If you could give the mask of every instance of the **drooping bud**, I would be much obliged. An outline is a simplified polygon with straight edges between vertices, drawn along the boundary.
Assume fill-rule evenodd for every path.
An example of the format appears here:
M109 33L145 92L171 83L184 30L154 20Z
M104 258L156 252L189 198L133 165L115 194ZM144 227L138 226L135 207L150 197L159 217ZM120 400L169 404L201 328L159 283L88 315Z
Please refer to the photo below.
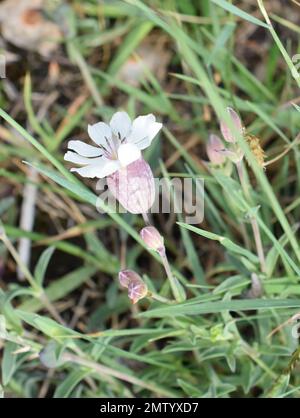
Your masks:
M130 300L131 300L133 304L137 303L139 300L143 298L148 294L148 290L147 286L142 279L137 273L132 270L124 270L119 273L119 281L122 287L124 287L128 289L128 296Z
M236 141L236 134L238 133L242 135L244 133L244 129L241 120L239 116L232 108L228 107L227 111L232 121L234 129L232 132L232 129L223 121L221 121L220 125L220 129L224 138L227 142L230 142L235 143Z
M164 247L164 238L154 226L148 226L143 228L140 232L141 239L144 241L148 248L154 250L158 252L162 251Z
M144 298L147 295L148 291L147 285L140 279L133 279L135 280L131 280L128 286L128 296L131 300L133 304L137 303L140 299Z
M140 158L122 169L107 177L107 181L108 187L113 196L121 203L121 205L131 213L138 214L147 213L153 204L155 199L155 185L152 171L148 163L144 159Z
M209 159L212 164L216 165L220 165L224 163L226 159L226 157L222 154L222 150L224 150L224 146L221 140L217 135L211 134L209 138L208 142L206 146L206 151Z
M140 277L137 273L132 270L127 269L119 272L119 282L122 287L127 288L131 280L137 279L141 278Z

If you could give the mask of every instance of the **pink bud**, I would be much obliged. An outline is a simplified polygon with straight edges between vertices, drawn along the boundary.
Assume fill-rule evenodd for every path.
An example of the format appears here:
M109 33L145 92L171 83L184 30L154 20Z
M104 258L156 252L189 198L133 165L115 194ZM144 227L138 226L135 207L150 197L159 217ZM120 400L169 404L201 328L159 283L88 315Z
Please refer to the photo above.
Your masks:
M128 296L131 300L133 304L137 303L140 299L144 298L147 295L148 291L147 285L140 279L133 279L135 280L131 280L128 286Z
M227 142L231 142L235 143L236 141L236 132L238 132L242 135L244 130L241 120L239 116L232 108L228 107L227 111L232 120L233 126L234 126L234 130L232 131L228 125L223 121L221 121L220 126L221 131L224 138Z
M146 213L150 209L154 202L155 196L155 185L152 171L148 163L144 159L140 158L122 169L107 177L107 183L110 191L113 195L122 205L126 209L130 212L136 214Z
M141 278L140 277L137 273L132 270L127 269L119 272L119 281L122 287L128 288L128 283L129 285L130 280L137 279Z
M226 158L222 153L223 149L224 151L224 146L221 140L218 136L212 134L209 136L209 140L206 146L206 149L208 157L212 164L219 165L223 164L225 162Z
M127 269L120 272L119 273L119 281L122 287L124 287L128 289L128 296L131 300L133 304L137 303L140 299L144 298L147 295L148 291L147 285L146 285L138 274L132 270Z
M164 246L164 239L162 236L155 227L151 226L148 226L143 228L140 232L141 239L142 239L149 248L158 252L162 250Z

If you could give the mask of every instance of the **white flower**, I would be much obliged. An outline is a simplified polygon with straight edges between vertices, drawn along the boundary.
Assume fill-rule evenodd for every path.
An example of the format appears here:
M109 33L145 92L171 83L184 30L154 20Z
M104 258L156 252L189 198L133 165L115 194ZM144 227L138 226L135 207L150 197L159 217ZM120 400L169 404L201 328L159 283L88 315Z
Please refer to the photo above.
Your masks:
M137 160L141 157L141 151L149 146L154 138L161 129L162 124L157 122L152 114L137 117L132 123L126 112L118 112L113 115L109 125L101 122L88 126L88 134L97 146L89 145L81 141L73 140L69 141L68 146L69 150L64 157L65 160L83 166L79 168L71 168L71 171L75 171L84 177L95 178L93 177L101 178L106 177Z

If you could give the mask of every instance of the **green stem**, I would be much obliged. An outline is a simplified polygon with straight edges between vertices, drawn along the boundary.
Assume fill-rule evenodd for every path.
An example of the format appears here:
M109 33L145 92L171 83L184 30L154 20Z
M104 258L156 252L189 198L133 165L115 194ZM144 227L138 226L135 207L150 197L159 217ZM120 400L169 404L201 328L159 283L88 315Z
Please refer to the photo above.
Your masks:
M173 276L169 262L166 254L165 247L161 247L163 248L158 252L161 258L163 266L164 266L172 291L173 295L177 302L183 302L185 299L184 291L182 287L176 278Z
M265 273L266 271L266 265L263 247L261 237L260 231L257 220L254 216L250 215L250 221L254 237L257 253L260 263L261 271ZM241 160L240 162L236 163L236 165L240 181L246 200L251 204L253 204L252 199L247 181L246 182L243 168Z
M150 292L149 292L147 296L152 299L156 300L163 303L170 304L175 302L156 293Z

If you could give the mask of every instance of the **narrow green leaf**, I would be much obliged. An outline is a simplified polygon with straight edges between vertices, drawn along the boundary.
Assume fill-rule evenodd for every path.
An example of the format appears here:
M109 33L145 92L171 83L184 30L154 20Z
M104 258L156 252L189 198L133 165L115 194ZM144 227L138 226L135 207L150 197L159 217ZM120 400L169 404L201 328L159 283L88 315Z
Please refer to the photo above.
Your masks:
M54 302L61 299L79 287L89 279L98 269L93 266L87 266L75 270L56 280L52 283L45 289L45 293L48 298L51 302ZM43 304L40 300L31 298L21 304L18 308L25 311L32 312L36 312L43 308Z
M266 309L300 308L300 299L289 299L285 300L275 299L253 299L251 300L236 300L211 302L192 304L193 303L182 304L149 310L139 314L138 316L150 318L155 317L166 317L168 316L175 317L183 315L196 315L213 313L217 313L228 310L231 311L242 311Z
M16 355L13 354L17 347L16 343L10 342L6 342L4 347L4 351L2 363L2 380L4 387L8 384L12 377L16 369Z
M34 275L35 279L38 284L38 285L42 287L45 274L50 260L55 249L55 247L49 247L43 252L38 261L34 271Z
M137 25L125 38L121 44L117 52L115 57L111 63L107 72L111 75L114 76L136 48L145 37L150 32L153 27L153 23L149 21L144 21Z
M234 253L242 255L246 257L251 261L255 263L259 262L258 261L258 257L253 254L249 251L231 241L230 239L223 236L218 235L201 229L184 223L178 222L178 225L182 227L190 230L196 233L209 239L215 240L220 242L221 246L222 245L230 251Z
M53 396L53 398L68 398L71 393L80 381L90 374L91 374L91 370L82 369L78 369L73 371L69 374L65 380L64 380L57 386Z
M262 21L247 13L242 10L241 9L225 0L210 0L214 3L221 7L225 10L237 16L254 24L263 27L268 28L268 25Z

